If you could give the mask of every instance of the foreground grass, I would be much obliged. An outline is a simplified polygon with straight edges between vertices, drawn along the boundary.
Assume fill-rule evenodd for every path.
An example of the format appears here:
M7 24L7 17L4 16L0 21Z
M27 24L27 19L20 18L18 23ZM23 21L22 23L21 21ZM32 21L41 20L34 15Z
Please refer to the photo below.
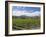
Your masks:
M30 18L23 19L19 18L13 18L12 21L13 26L14 26L26 29L31 29L31 26L40 26L40 19L36 19Z

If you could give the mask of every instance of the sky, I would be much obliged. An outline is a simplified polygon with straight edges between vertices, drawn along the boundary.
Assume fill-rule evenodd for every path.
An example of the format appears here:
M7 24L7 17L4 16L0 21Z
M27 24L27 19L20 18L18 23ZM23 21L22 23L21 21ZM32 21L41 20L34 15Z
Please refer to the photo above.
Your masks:
M40 7L29 7L17 6L13 6L12 9L13 16L19 16L23 15L30 16L39 16L40 14Z

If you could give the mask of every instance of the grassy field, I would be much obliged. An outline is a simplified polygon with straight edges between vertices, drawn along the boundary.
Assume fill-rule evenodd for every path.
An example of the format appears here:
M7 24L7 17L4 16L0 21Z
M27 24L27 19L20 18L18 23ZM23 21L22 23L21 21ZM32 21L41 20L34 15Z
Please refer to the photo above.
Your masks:
M24 19L20 18L12 18L12 21L13 27L16 27L16 29L21 29L19 30L24 29L31 29L32 26L36 26L34 27L38 26L36 27L40 26L40 19L28 18Z

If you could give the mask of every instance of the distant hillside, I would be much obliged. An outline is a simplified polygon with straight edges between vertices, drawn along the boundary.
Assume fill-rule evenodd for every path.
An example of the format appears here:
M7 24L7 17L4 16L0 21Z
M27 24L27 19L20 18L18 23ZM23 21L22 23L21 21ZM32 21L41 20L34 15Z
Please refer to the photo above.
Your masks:
M13 18L40 18L40 16L35 16L29 17L31 16L20 15L22 16L13 16Z

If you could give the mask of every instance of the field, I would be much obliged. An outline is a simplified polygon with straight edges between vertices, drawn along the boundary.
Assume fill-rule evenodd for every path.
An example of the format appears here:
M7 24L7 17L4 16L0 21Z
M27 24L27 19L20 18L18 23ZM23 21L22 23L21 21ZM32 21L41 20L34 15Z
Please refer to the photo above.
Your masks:
M38 18L34 18L36 19L32 18L24 18L26 19L18 18L12 18L13 30L21 30L32 29L36 29L40 28L40 19Z

